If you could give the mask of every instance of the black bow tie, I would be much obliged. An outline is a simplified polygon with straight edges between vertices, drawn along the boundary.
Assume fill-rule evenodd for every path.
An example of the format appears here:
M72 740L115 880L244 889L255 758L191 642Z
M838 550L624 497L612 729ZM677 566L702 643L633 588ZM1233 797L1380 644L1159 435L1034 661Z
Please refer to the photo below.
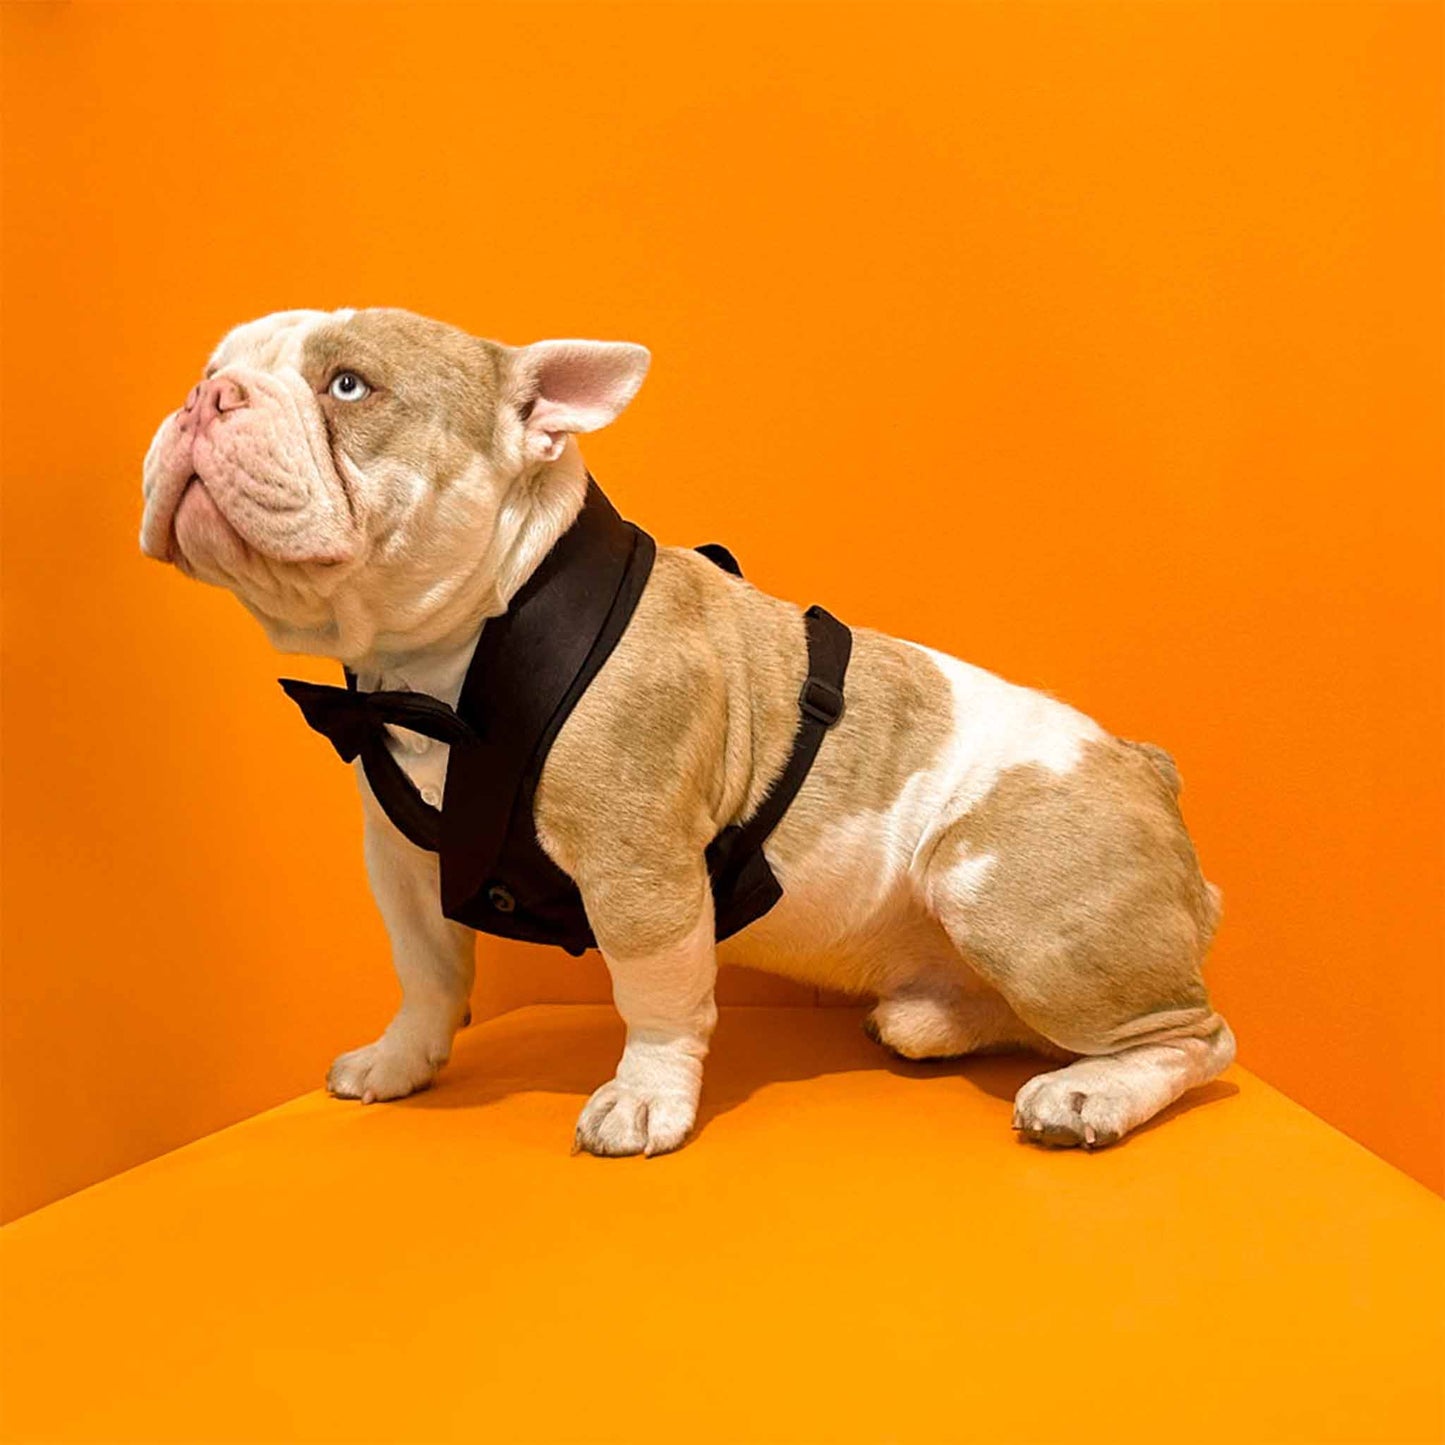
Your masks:
M439 812L422 800L414 785L388 749L384 729L388 724L401 727L450 745L479 742L478 733L448 705L426 694L400 691L362 691L283 678L278 680L284 691L299 707L308 725L330 741L344 762L350 763L360 756L370 785L390 816L417 846L434 850L438 847Z
M449 706L425 694L401 691L360 691L290 679L278 679L283 690L297 703L309 726L329 739L343 760L349 763L362 753L367 742L378 738L384 725L400 726L446 744L462 744L477 740L476 732Z

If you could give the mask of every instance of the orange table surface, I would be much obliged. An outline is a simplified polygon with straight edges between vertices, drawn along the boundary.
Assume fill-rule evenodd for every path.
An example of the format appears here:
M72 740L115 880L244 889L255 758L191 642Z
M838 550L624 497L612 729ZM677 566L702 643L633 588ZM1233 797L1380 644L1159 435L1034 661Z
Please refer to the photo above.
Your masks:
M622 1032L607 1008L540 1005L466 1031L438 1088L407 1102L366 1107L311 1094L25 1217L0 1232L4 1317L3 1436L6 1441L1212 1441L1436 1441L1442 1438L1442 1201L1239 1068L1117 1148L1094 1155L1043 1152L1016 1142L1008 1129L1012 1091L1038 1062L1009 1057L935 1066L891 1064L860 1034L854 1009L737 1009L724 1014L709 1066L700 1131L683 1151L661 1159L613 1161L568 1154L582 1098L610 1073Z

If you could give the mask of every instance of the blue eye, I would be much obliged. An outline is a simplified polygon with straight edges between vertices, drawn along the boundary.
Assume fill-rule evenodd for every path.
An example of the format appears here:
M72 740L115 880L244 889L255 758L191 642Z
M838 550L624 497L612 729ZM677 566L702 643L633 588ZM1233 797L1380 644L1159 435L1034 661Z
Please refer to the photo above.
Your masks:
M371 388L362 377L352 371L342 371L333 378L328 389L330 395L340 401L358 401L370 394Z

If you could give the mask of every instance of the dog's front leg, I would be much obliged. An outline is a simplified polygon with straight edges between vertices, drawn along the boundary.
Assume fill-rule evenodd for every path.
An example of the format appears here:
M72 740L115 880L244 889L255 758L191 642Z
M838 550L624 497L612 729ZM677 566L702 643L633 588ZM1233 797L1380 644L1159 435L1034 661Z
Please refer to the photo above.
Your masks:
M403 991L402 1005L379 1040L336 1058L328 1075L327 1088L335 1095L369 1102L402 1097L426 1087L449 1056L453 1038L465 1015L474 974L474 934L441 915L436 856L413 846L387 822L366 785L362 786L365 809L365 856L370 885L390 937L394 967Z
M684 887L673 882L633 880L621 889L603 889L584 899L612 979L614 1000L627 1028L626 1044L615 1077L596 1091L581 1112L575 1135L576 1147L598 1155L615 1156L664 1153L680 1147L694 1125L707 1046L718 1016L713 995L716 972L713 900L705 873L691 876Z

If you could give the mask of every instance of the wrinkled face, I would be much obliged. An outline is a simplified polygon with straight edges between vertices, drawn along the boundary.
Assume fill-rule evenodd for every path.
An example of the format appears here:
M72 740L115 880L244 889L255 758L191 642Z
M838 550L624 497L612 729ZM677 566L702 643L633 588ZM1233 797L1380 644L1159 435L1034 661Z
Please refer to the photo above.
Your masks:
M639 387L648 362L646 350L623 343L549 342L513 349L402 311L282 312L239 327L224 339L182 407L163 422L144 461L142 551L198 579L233 589L283 645L330 651L327 635L362 628L399 636L452 607L472 606L495 566L509 507L516 513L518 485L564 457L567 436L609 422Z

